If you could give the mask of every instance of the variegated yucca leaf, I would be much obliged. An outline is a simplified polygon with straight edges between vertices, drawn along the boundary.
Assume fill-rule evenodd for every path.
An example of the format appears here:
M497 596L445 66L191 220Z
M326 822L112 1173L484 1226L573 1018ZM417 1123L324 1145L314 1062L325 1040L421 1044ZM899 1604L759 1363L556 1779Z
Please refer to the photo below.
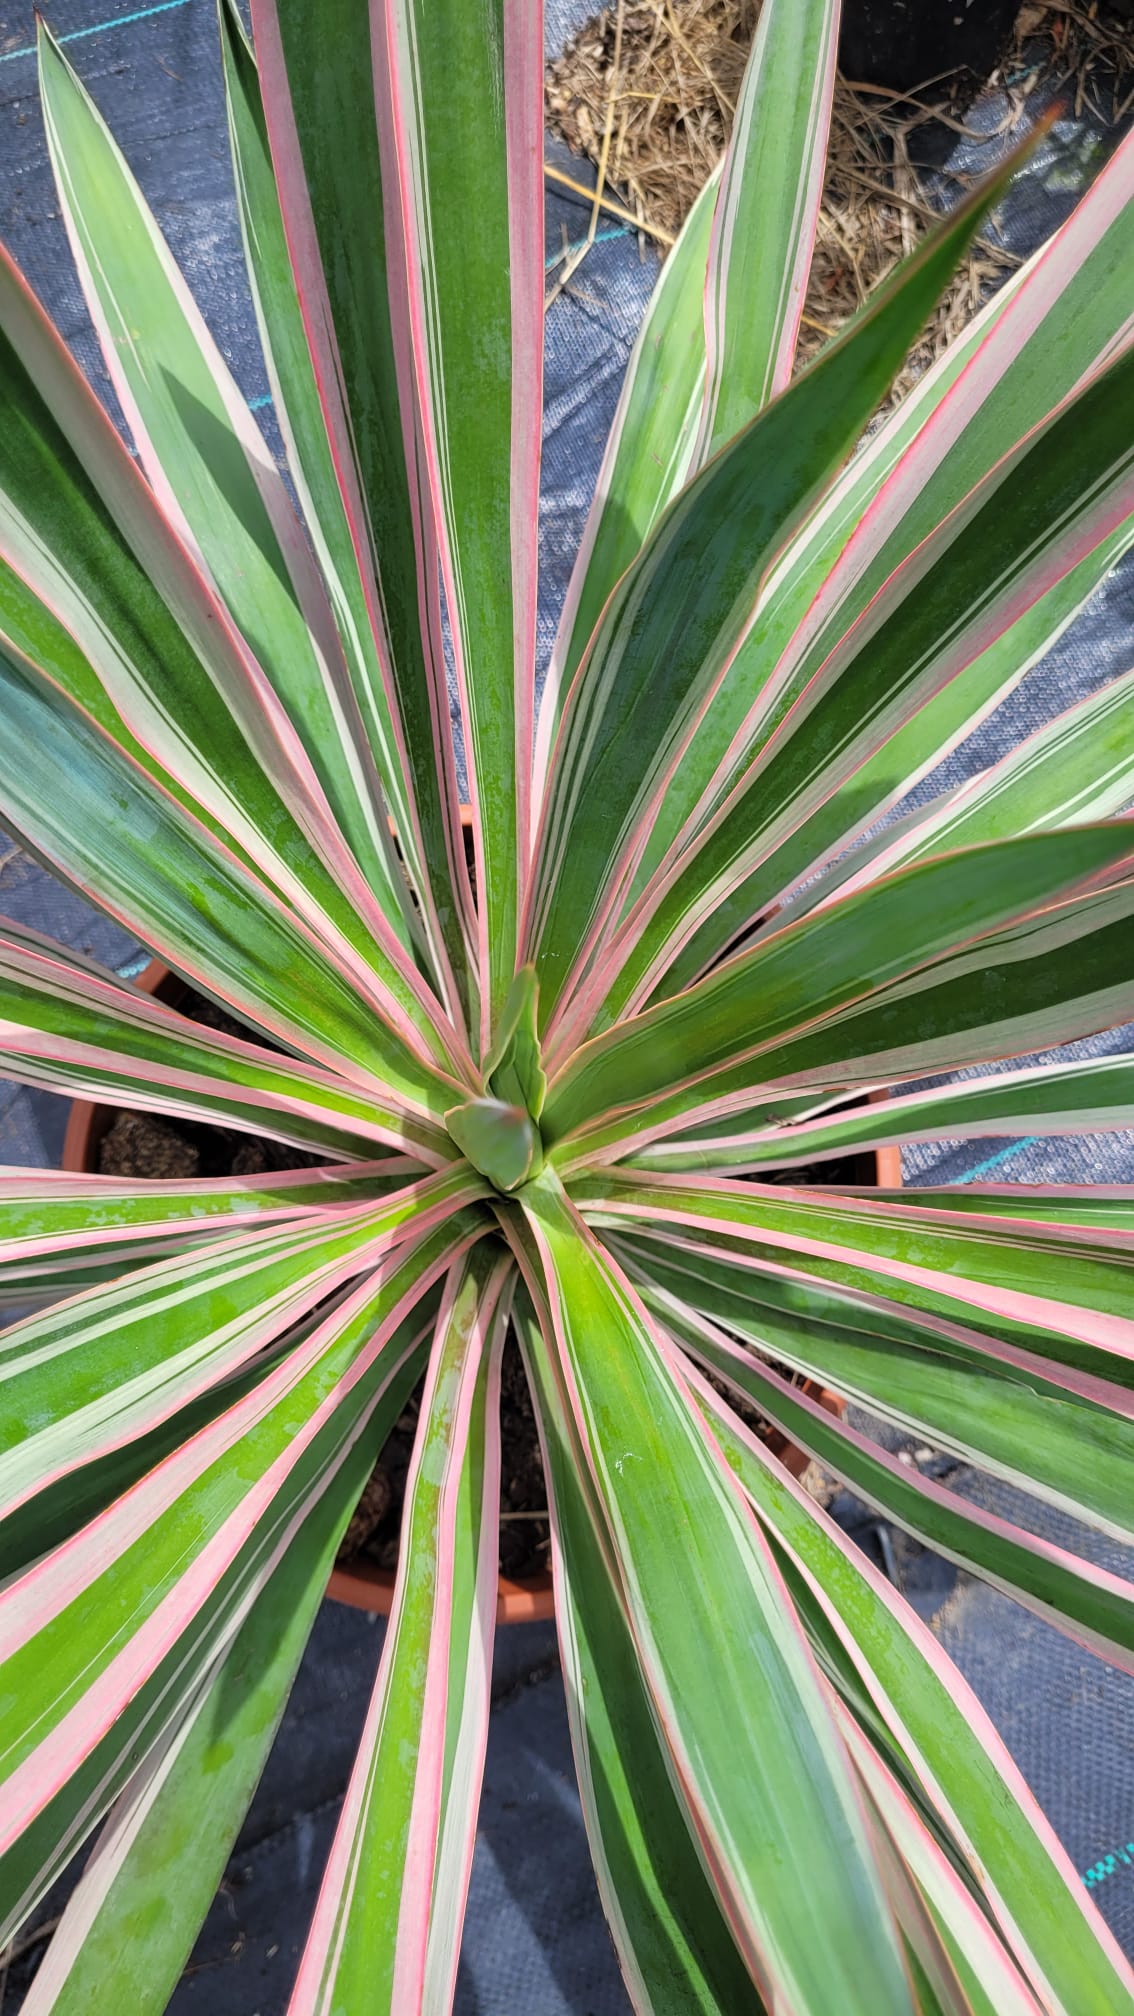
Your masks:
M963 789L908 810L910 791L1019 682L1134 539L1134 138L1119 146L1071 217L879 425L872 419L1014 162L945 219L804 373L792 369L822 185L839 25L838 0L764 0L729 151L666 263L632 359L540 698L534 664L542 337L542 20L538 0L252 0L254 39L219 0L221 59L249 284L287 461L277 467L114 140L46 28L39 75L60 205L135 461L9 259L0 265L0 820L223 1013L212 1028L11 922L0 928L0 1072L72 1096L270 1138L304 1163L277 1174L168 1180L0 1171L0 1539L0 1947L85 1843L94 1846L23 2006L33 2016L166 2007L243 1821L353 1505L413 1391L420 1400L392 1609L370 1712L291 1998L292 2016L439 2016L453 1998L487 1732L499 1538L501 1352L518 1341L543 1442L558 1627L582 1801L601 1895L633 2006L663 2016L1134 2016L1134 1977L981 1708L921 1622L746 1425L752 1409L888 1519L1118 1665L1134 1669L1134 1585L910 1469L816 1394L821 1387L1129 1545L1134 1536L1134 1190L871 1189L871 1151L930 1140L1091 1132L1134 1125L1134 1063L1122 1049L1025 1061L1134 1017L1134 672L1076 701ZM456 738L469 780L467 858Z

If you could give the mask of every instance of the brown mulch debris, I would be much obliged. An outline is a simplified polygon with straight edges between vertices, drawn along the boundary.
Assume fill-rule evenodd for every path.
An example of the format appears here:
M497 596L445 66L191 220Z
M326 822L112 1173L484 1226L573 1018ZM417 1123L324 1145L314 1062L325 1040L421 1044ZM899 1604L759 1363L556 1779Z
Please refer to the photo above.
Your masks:
M546 74L549 121L571 147L598 166L609 126L605 183L648 228L642 235L664 253L728 142L743 70L759 14L760 0L622 0L589 21ZM807 362L929 228L936 215L910 162L918 153L918 129L931 123L966 131L958 79L943 79L914 99L840 79L836 91L827 181L799 349L799 364ZM1027 98L1041 81L1067 87L1069 109L1088 110L1105 123L1117 122L1134 104L1134 32L1117 7L1023 5L1011 47L991 83L1006 92L1009 110L999 133L1014 127ZM1013 256L988 237L977 240L894 391L900 397L945 349L1016 262Z

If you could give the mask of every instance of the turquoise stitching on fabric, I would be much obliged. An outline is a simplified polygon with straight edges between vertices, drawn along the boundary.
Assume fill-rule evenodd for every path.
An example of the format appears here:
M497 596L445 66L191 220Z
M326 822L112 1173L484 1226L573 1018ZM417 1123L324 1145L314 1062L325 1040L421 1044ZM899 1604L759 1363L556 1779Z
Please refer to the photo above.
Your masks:
M115 968L116 976L124 980L132 980L138 977L150 962L153 955L144 949L140 950Z
M1001 1165L1005 1161L1032 1145L1036 1144L1042 1137L1025 1137L999 1151L964 1174L955 1179L958 1185L970 1183L982 1175Z
M1120 1863L1130 1867L1134 1866L1134 1841L1128 1841L1125 1845L1105 1855L1082 1875L1082 1880L1087 1887L1095 1887L1118 1871Z
M567 260L577 251L581 251L588 241L584 239L561 249L545 260L545 272L549 272L557 265ZM617 226L597 232L591 243L598 244L605 243L631 234L632 227L624 226Z
M190 0L156 0L156 3L114 18L60 35L56 38L61 44L84 38L115 28L139 22L149 18L190 4ZM0 63L5 63L26 56L36 54L36 44L29 44L0 55Z

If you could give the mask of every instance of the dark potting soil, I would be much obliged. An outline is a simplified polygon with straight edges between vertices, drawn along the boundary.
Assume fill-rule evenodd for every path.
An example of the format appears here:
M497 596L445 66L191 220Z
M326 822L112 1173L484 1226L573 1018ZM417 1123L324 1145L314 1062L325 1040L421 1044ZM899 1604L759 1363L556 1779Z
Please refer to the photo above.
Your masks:
M784 1187L875 1187L877 1181L875 1159L872 1152L859 1152L799 1167L763 1171L757 1180Z
M143 1112L121 1111L95 1151L99 1173L154 1180L202 1177L246 1176L314 1166L327 1159L297 1147L222 1126L182 1119L169 1119ZM242 1023L195 990L173 982L158 995L197 1024L247 1041L252 1033ZM254 1038L266 1048L279 1048L258 1033Z
M510 1335L504 1349L501 1373L501 1467L499 1569L502 1576L515 1581L531 1580L549 1569L550 1538L545 1481L534 1411L518 1345ZM367 1491L343 1540L338 1559L344 1565L357 1557L391 1573L397 1565L403 1504L423 1390L419 1384L384 1448Z
M122 1110L100 1142L95 1155L99 1173L153 1180L251 1175L319 1164L320 1156L261 1137L218 1126ZM504 1350L501 1377L502 1474L499 1567L506 1579L524 1581L548 1571L550 1536L543 1465L533 1406L518 1346L510 1336ZM397 1566L402 1507L423 1389L419 1384L389 1437L339 1548L338 1561L344 1566L359 1559L392 1572ZM875 1180L873 1156L860 1154L797 1169L768 1172L766 1181L785 1186L818 1184L869 1185ZM247 1039L248 1028L193 989L170 988L171 1004L202 1026ZM749 1427L764 1439L775 1433L757 1410L714 1379L713 1383Z

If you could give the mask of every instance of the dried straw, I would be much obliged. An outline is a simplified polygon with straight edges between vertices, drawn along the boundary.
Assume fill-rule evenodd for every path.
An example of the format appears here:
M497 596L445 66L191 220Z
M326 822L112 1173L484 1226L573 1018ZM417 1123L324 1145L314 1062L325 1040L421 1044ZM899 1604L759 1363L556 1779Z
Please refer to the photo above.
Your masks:
M744 66L759 13L760 0L620 0L585 26L547 74L548 120L573 149L601 167L600 206L638 224L643 239L664 253L727 144ZM815 353L927 230L936 214L910 161L915 131L932 120L969 133L959 113L958 79L939 80L914 98L839 79L835 98L829 167L800 344L800 363ZM1067 86L1069 103L1110 124L1134 103L1134 75L1129 30L1101 15L1096 1L1083 7L1036 4L1023 7L1013 42L992 83L1005 91L1008 110L994 133L971 136L994 140L1017 123L1027 98L1040 82ZM1016 261L989 237L974 245L895 390L899 397L949 343ZM572 273L585 254L574 249Z
M1009 94L1031 89L1042 75L1067 88L1068 104L1077 120L1087 111L1101 126L1116 126L1134 107L1134 7L1126 0L1100 6L1100 0L1090 0L1086 5L1026 4L1021 7L1012 48L1001 67L1001 78Z

